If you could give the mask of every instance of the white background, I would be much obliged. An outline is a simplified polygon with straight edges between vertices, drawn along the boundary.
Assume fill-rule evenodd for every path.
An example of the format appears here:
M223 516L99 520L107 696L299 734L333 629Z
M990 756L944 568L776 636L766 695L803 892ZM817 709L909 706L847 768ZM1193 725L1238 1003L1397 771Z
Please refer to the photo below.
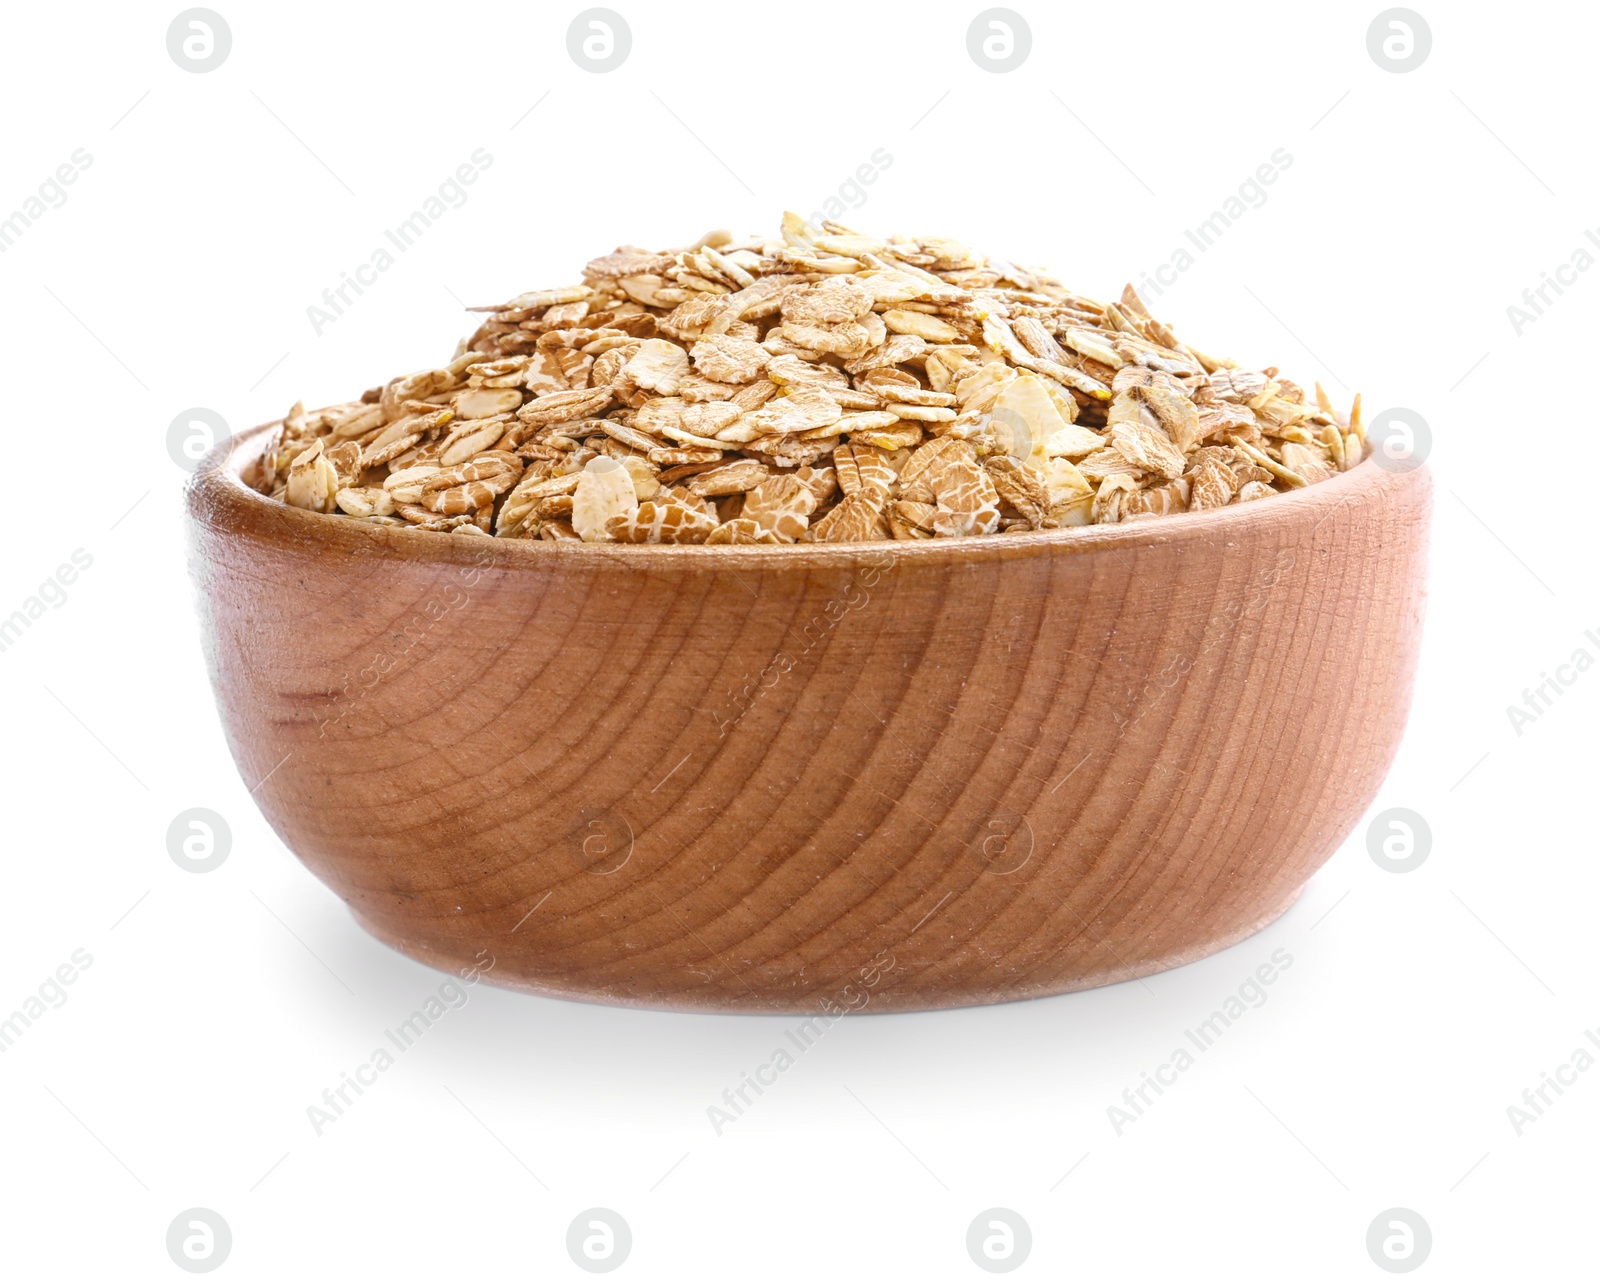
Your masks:
M1596 18L1572 6L1427 6L1432 56L1409 75L1380 70L1365 45L1378 5L1023 5L1034 48L1014 73L984 72L965 49L975 4L809 6L614 0L633 29L630 60L605 76L575 66L564 35L579 7L216 3L233 30L230 59L208 75L180 70L164 45L177 3L10 8L1 94L0 218L81 147L93 164L0 258L0 323L12 464L0 616L20 607L76 548L94 563L1 658L10 849L0 939L0 1016L82 948L94 963L0 1058L0 1259L13 1279L177 1279L164 1234L180 1210L215 1208L233 1229L224 1278L582 1278L563 1245L571 1218L597 1204L622 1213L635 1236L624 1278L979 1279L964 1232L983 1208L1014 1208L1033 1228L1023 1278L1382 1278L1364 1248L1368 1223L1386 1207L1416 1209L1435 1238L1421 1277L1495 1279L1592 1274L1599 1066L1517 1136L1506 1111L1600 1026L1594 926L1595 671L1518 736L1505 709L1600 629L1594 560L1594 342L1600 271L1589 271L1518 337L1505 311L1600 226L1594 155ZM459 308L574 278L582 262L619 244L678 245L711 226L772 230L786 205L809 214L880 147L894 159L847 220L866 230L944 233L1056 273L1099 298L1156 266L1278 147L1293 166L1152 308L1198 346L1421 413L1433 428L1437 506L1427 640L1409 733L1375 807L1408 806L1432 826L1432 856L1404 876L1377 868L1359 827L1282 921L1221 955L1140 983L996 1008L845 1021L719 1137L705 1110L775 1049L793 1019L656 1014L541 1000L481 986L318 1138L305 1111L445 978L377 945L268 831L226 752L203 669L182 547L181 473L164 445L174 415L203 405L239 429L442 360L471 325ZM1119 1138L1106 1111L1277 948L1294 964L1222 1041ZM449 214L319 338L306 311L478 147L494 162ZM168 859L167 824L194 805L226 816L234 849L218 871L195 876Z

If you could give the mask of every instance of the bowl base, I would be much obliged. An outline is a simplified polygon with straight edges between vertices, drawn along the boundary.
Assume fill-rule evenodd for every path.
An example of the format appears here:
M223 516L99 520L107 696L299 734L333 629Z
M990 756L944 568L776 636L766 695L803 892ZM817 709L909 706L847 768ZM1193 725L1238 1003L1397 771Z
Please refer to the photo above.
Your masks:
M496 986L543 997L660 1011L742 1014L814 1015L827 1009L828 991L783 989L729 991L707 984L692 988L646 991L640 986L614 986L569 982L517 968L517 960L496 955L491 942L462 940L458 949L439 939L407 938L353 911L352 916L367 933L394 950L429 967L465 978L472 976ZM1298 885L1267 911L1247 923L1185 947L1136 962L1074 967L1068 962L1047 978L1029 978L1011 983L959 984L944 980L883 985L868 992L869 1001L849 1015L939 1010L1029 1000L1131 981L1196 962L1254 936L1287 912L1298 900L1304 888ZM485 952L495 959L492 966L482 964Z

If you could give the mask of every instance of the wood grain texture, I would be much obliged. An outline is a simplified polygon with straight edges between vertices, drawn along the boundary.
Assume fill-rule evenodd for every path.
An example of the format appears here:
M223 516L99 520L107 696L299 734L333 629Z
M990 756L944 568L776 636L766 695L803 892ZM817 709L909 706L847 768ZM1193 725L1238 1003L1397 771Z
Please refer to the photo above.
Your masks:
M814 1013L827 1004L877 1011L935 1008L1050 994L1122 980L1192 961L1247 936L1285 910L1375 797L1405 725L1423 614L1431 487L1425 470L1395 475L1368 464L1304 491L1217 512L1111 527L959 541L789 547L627 547L482 540L373 526L275 505L238 482L262 449L260 429L216 451L189 488L191 558L218 704L240 772L277 833L374 935L413 957L452 971L493 957L487 980L554 995L663 1008Z

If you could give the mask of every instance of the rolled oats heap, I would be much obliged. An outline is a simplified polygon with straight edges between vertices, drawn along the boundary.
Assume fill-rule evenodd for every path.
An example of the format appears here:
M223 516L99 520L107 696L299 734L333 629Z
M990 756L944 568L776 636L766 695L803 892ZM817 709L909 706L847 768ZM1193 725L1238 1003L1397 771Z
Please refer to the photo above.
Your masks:
M789 213L776 240L711 233L686 248L656 252L626 246L588 263L581 284L526 293L493 308L448 364L397 378L354 401L308 413L297 403L264 456L260 489L293 506L372 523L507 538L633 543L767 544L972 536L1130 521L1244 503L1327 479L1360 463L1366 448L1358 395L1348 415L1336 414L1319 384L1314 399L1272 367L1251 372L1180 342L1128 286L1117 303L1100 303L1065 289L1053 278L936 237L875 239L829 221L818 229Z

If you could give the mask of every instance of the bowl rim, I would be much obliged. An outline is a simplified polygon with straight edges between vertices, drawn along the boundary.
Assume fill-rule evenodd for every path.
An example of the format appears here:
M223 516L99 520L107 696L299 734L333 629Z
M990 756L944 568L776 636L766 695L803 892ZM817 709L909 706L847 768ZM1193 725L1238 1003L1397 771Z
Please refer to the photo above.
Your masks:
M486 550L498 569L535 569L582 564L592 569L614 567L632 570L743 565L764 569L852 567L882 558L969 562L1124 550L1181 539L1211 540L1315 518L1317 526L1349 502L1364 503L1372 490L1431 481L1426 463L1402 471L1379 468L1371 454L1354 468L1329 479L1259 501L1193 513L1147 517L1131 522L959 539L879 540L844 543L679 545L623 544L467 537L445 532L388 526L297 508L264 495L243 481L243 469L260 457L271 431L283 422L277 419L228 436L206 454L185 488L190 519L212 530L281 545L318 546L321 552L445 564L484 564Z

